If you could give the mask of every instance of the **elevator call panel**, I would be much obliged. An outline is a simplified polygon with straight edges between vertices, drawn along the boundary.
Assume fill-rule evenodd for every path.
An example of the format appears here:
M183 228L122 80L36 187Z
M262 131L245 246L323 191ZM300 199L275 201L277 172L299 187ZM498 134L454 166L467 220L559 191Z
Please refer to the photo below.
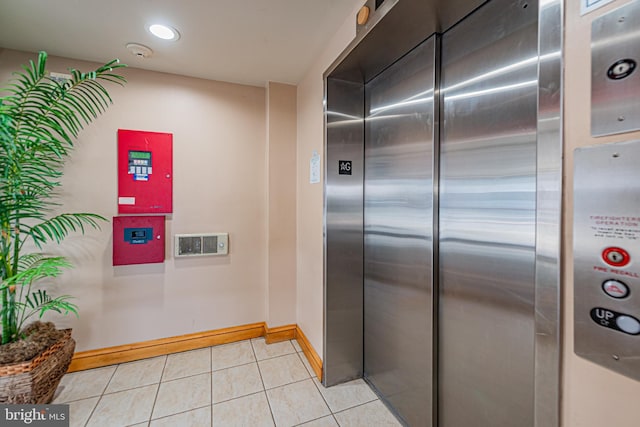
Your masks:
M591 38L591 130L593 136L601 136L626 132L640 129L640 104L637 99L640 94L640 70L637 69L640 61L640 32L636 30L640 27L640 0L635 0L626 5L613 10L592 21Z
M165 216L120 216L113 218L113 266L124 265L155 263L164 263L165 255Z
M166 133L119 129L118 134L118 214L163 214L172 212L172 134Z
M640 158L640 140L575 149L574 156L574 239L573 245L574 263L574 341L576 354L598 364L629 377L640 380L640 168L637 163Z

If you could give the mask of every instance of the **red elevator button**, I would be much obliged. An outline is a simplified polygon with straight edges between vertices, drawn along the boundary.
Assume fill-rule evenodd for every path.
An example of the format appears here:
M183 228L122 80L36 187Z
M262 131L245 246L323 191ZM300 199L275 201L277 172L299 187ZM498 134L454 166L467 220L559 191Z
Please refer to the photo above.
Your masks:
M630 256L627 251L621 248L617 247L607 247L602 253L602 258L604 261L606 263L613 266L620 267L627 265L630 261Z

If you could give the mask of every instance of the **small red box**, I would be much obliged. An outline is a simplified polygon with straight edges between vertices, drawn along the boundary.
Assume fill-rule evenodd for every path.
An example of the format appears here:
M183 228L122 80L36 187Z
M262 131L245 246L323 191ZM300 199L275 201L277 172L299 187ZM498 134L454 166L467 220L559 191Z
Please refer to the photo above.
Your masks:
M172 213L172 134L164 133L118 129L118 213L122 214L159 213Z
M165 255L165 216L122 216L113 218L113 266L124 265L154 263L164 263Z

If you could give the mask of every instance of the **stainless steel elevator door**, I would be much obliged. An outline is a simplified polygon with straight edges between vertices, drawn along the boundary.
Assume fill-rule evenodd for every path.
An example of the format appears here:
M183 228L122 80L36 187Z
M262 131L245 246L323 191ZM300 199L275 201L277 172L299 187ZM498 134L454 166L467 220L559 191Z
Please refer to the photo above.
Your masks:
M329 106L326 117L327 145L326 161L325 216L326 225L325 248L325 277L326 283L324 295L325 310L324 323L324 353L323 380L326 387L363 376L363 366L363 277L363 229L362 225L363 209L364 105L364 85L337 79L327 79L327 98ZM351 161L351 167L348 174L340 174L339 166L342 161Z
M538 6L536 1L492 0L443 35L442 45L441 118L439 256L439 427L531 427L534 421L534 329L536 173L537 77L537 30Z
M432 315L433 166L434 70L435 41L432 36L365 86L365 169L364 192L364 361L365 377L410 426L430 426L432 413L432 354L433 348Z

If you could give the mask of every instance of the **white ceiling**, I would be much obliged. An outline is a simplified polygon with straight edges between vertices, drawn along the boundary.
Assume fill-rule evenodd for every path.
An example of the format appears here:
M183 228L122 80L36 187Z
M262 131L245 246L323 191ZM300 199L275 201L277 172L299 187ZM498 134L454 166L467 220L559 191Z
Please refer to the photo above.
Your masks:
M51 55L101 62L117 58L133 67L223 81L262 86L268 81L297 84L327 42L357 5L363 4L365 0L0 0L0 47L33 52L44 50ZM177 28L182 36L177 42L170 42L155 38L145 28L151 23L165 23ZM153 57L145 59L135 57L126 50L125 45L132 42L146 45L154 51Z

